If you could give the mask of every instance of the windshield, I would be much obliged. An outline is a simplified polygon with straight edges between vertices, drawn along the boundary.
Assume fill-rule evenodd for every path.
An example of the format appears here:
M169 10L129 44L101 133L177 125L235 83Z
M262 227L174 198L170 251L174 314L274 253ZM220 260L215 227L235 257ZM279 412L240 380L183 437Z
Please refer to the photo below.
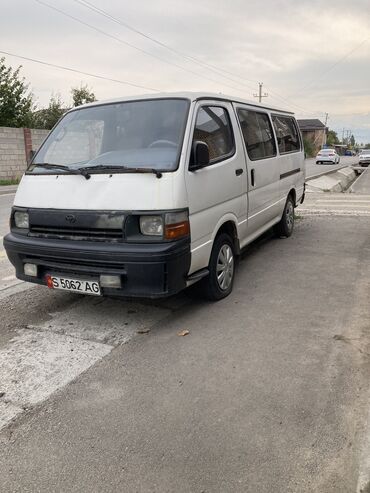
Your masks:
M93 167L111 166L118 169L145 168L163 171L172 171L177 168L190 102L184 99L156 99L101 105L70 112L62 119L51 133L29 167L28 172L39 173L58 173ZM63 169L37 166L46 163L68 167Z

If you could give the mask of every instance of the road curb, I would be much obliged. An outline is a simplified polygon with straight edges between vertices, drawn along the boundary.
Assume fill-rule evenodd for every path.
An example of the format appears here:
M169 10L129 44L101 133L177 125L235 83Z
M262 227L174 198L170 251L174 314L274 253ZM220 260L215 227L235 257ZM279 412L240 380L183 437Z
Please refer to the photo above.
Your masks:
M357 192L353 191L353 187L358 184L359 180L363 177L366 176L366 172L367 174L369 167L368 169L362 172L352 184L349 189L348 192L351 193L355 193Z
M306 177L306 182L313 179L330 174L337 172L343 168L352 167L348 165L344 165L340 167L333 170L329 170L313 175L309 177Z

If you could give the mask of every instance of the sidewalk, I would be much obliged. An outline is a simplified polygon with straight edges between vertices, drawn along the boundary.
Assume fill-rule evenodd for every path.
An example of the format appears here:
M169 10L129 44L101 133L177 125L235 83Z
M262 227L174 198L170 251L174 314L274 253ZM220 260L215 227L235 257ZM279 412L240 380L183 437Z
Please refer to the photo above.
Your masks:
M351 193L370 195L370 168L367 168L353 184L351 188Z

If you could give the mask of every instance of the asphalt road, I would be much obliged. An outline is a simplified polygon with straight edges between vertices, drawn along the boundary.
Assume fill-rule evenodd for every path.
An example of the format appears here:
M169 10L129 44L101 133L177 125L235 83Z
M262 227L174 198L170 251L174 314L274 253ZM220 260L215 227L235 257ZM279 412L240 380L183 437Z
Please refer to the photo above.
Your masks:
M132 304L124 301L74 296L37 287L1 301L2 326L0 333L0 383L5 394L0 402L0 413L13 412L16 419L0 432L1 490L40 492L140 492L347 493L356 491L366 413L366 395L369 379L369 336L370 316L368 308L370 269L369 219L364 217L317 217L298 219L295 235L283 241L266 236L247 250L240 263L234 291L226 300L213 304L182 296L159 303ZM184 337L177 335L184 328L190 332Z
M5 195L0 195L0 238L6 235L9 230L9 220L11 208L13 203L15 194L7 194Z
M306 176L307 178L329 171L341 168L341 167L355 165L353 164L358 164L358 156L351 157L341 156L339 165L321 164L316 164L315 159L306 159Z
M10 286L17 285L20 281L17 280L14 275L14 269L8 260L6 256L5 250L3 249L2 240L4 236L8 233L9 229L9 220L11 208L14 200L14 194L10 194L2 195L0 193L0 293L4 288L6 289Z

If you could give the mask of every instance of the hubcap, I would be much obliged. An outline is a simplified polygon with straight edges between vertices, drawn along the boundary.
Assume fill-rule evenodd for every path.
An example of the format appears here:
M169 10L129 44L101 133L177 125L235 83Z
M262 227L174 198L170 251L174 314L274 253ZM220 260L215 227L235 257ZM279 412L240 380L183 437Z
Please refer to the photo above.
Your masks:
M292 230L294 223L294 209L293 205L291 201L288 201L286 208L286 223L289 230L290 231Z
M229 288L233 278L234 272L234 260L233 253L231 248L228 244L224 244L220 249L217 261L216 272L218 284L221 290L225 291Z

